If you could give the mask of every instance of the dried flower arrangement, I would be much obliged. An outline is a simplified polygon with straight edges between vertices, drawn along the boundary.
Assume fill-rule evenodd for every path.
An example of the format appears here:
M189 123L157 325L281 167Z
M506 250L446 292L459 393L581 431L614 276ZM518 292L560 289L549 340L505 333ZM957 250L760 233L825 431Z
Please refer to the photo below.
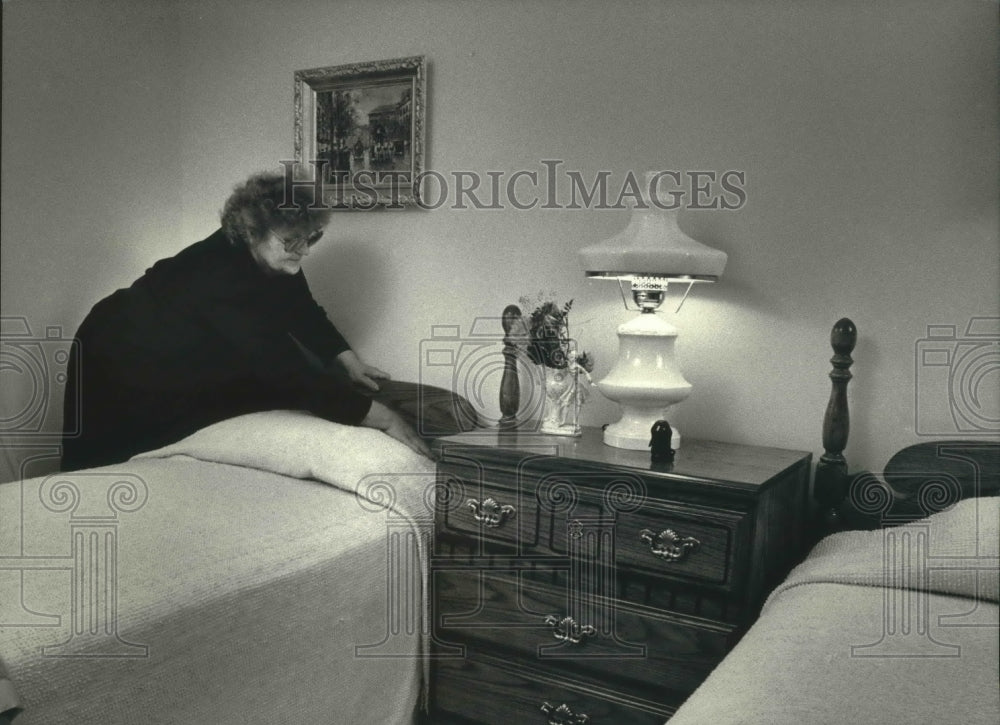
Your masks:
M551 300L552 295L547 296L540 292L533 299L523 295L518 301L524 309L532 309L527 321L529 339L526 352L531 362L551 368L563 369L577 365L588 373L593 372L594 364L592 356L586 352L578 352L569 331L569 316L573 303L572 299L561 306Z

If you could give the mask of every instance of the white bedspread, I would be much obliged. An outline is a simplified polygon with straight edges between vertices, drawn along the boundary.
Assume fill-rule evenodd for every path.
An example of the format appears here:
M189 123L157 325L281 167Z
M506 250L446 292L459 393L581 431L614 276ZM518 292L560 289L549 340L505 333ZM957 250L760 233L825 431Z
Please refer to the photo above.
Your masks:
M729 724L789 725L839 723L994 725L1000 721L1000 691L998 687L998 553L1000 498L965 500L950 510L913 524L883 531L841 533L826 538L769 598L760 617L744 638L670 721L670 725Z
M123 465L0 486L0 657L25 707L17 724L85 723L406 723L412 720L422 690L422 557L411 549L430 530L433 464L378 431L336 425L301 413L273 412L246 416L212 426L179 443ZM113 581L116 600L73 590L80 581ZM75 508L59 496L72 488L80 493ZM115 541L115 552L86 544L92 541ZM401 577L390 544L407 560ZM117 559L117 568L109 578L102 567ZM116 480L127 484L108 498ZM82 566L93 572L89 579L78 574ZM117 610L115 617L102 616L108 606Z

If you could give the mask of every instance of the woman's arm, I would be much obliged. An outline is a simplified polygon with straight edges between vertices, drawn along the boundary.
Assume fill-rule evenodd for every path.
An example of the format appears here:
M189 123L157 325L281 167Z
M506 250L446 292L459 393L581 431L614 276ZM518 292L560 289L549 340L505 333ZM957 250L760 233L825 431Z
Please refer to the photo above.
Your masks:
M350 345L329 318L325 311L313 298L304 274L300 272L287 280L288 319L291 325L291 332L298 342L319 358L324 367L332 365L340 354L350 350Z
M380 390L377 380L389 380L391 375L362 361L353 350L348 349L338 355L336 359L338 364L343 368L351 382L362 388L376 392Z
M433 460L434 456L424 440L418 436L415 430L397 413L381 403L373 401L366 417L361 422L362 426L378 429L405 444L417 453Z
M362 389L376 392L380 389L377 380L388 380L391 376L382 370L363 361L350 347L346 340L312 296L304 276L301 272L293 279L295 310L291 318L294 324L292 332L296 340L314 356L318 359L323 367L334 367L335 372L343 372L352 383Z

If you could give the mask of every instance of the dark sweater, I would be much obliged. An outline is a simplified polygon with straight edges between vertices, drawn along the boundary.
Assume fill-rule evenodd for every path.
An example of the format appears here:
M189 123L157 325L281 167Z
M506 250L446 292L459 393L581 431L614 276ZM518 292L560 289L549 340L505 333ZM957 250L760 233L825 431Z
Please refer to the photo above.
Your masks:
M117 291L94 306L81 325L71 358L65 405L66 432L79 427L79 436L64 435L63 470L72 470L124 461L136 453L171 443L213 422L249 412L283 408L307 410L333 421L358 424L368 412L371 400L352 389L347 381L310 362L300 348L305 348L326 367L350 347L312 297L303 274L269 276L260 269L245 246L232 246L222 230L169 258L158 262L128 288Z

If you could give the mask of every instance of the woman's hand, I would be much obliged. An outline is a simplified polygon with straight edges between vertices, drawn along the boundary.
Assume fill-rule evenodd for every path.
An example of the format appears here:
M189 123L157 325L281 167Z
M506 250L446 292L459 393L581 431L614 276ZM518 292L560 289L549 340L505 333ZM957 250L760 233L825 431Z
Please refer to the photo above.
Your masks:
M362 426L381 430L391 437L403 443L419 454L434 461L434 456L430 449L425 442L407 422L397 413L380 402L373 401L368 414L361 422Z
M377 380L390 380L389 374L362 361L353 350L346 350L336 358L347 374L349 379L355 385L376 392L380 390Z

